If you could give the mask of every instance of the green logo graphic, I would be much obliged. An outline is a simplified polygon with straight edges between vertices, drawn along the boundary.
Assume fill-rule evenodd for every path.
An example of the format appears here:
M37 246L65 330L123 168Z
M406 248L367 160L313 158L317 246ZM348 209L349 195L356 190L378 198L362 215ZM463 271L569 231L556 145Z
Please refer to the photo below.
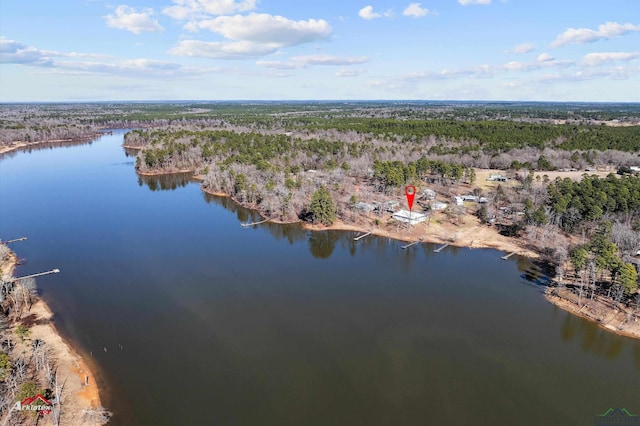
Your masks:
M640 416L632 414L625 408L609 408L606 412L595 417L595 426L640 426Z

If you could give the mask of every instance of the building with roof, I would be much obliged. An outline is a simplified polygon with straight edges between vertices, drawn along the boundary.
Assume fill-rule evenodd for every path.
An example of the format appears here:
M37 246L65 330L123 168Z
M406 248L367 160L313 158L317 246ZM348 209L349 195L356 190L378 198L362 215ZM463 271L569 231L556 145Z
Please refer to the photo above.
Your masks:
M423 213L413 212L408 211L403 209L396 212L392 215L393 219L401 222L410 224L411 225L415 225L423 222L427 220L427 215Z

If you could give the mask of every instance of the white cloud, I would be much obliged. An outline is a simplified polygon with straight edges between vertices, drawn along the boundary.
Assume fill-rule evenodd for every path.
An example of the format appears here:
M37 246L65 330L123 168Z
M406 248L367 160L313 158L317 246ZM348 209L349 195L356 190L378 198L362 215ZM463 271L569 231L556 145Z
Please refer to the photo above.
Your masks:
M159 25L158 21L152 18L153 10L148 8L141 11L138 11L134 8L124 5L120 5L116 7L114 15L108 15L104 17L108 26L110 27L129 31L135 34L139 34L143 32L160 32L165 31L163 27Z
M552 47L558 47L567 44L582 44L589 43L604 39L609 39L632 32L640 31L640 25L634 25L630 23L622 24L615 22L607 22L607 23L600 25L597 30L586 28L578 28L580 29L570 28L557 36L557 38L551 44Z
M337 77L355 77L360 75L364 73L365 71L361 69L343 68L339 70L335 73L336 78Z
M531 52L535 49L535 45L533 43L529 42L525 42L517 45L513 48L509 50L505 51L505 53L518 53L522 54Z
M458 3L464 6L469 5L487 5L491 4L492 0L458 0Z
M335 66L344 66L360 64L370 61L368 57L346 57L327 55L307 55L303 56L294 56L288 61L258 61L257 64L264 67L278 69L287 69L304 68L308 66L322 65Z
M579 70L569 73L556 73L543 75L534 79L533 82L541 84L550 84L562 82L565 83L573 83L581 81L594 80L626 80L639 77L640 75L640 67L636 68L625 68L615 67L617 68L605 69L593 69Z
M257 61L256 64L263 67L268 68L284 70L287 69L294 69L299 68L299 65L295 63L291 62L271 61Z
M369 20L377 18L380 18L382 15L378 13L373 12L373 7L370 5L368 5L359 10L358 14L362 19Z
M249 41L225 42L208 42L196 40L182 40L176 46L169 50L170 54L178 56L199 57L218 59L242 59L262 56L274 53L280 47L278 44L260 43L256 43Z
M438 71L431 70L416 72L412 72L397 76L369 81L368 85L375 88L392 89L402 89L415 88L417 83L424 82L434 82L444 80L457 80L462 81L472 79L488 79L499 78L508 75L524 76L528 74L527 79L535 78L537 72L548 69L557 69L569 68L576 65L575 62L567 60L557 60L546 54L541 54L538 60L527 62L520 62L514 61L499 65L485 64L476 66L456 68L445 68Z
M153 78L166 79L185 78L223 71L218 67L186 67L180 64L170 62L154 60L143 58L128 60L120 60L108 62L62 62L56 63L55 71L70 73L99 74L116 75L124 77Z
M508 71L528 71L534 69L538 69L540 65L525 62L513 61L503 64L503 68Z
M209 15L226 15L254 10L256 7L257 0L244 0L240 1L230 0L173 0L174 5L163 9L163 13L175 19L180 20L192 19Z
M553 61L554 59L554 57L545 52L544 52L539 55L538 54L537 61L540 62L546 62Z
M494 76L498 70L496 67L486 64L473 67L457 68L446 68L439 71L434 71L412 72L403 75L396 79L404 84L424 80L430 80L434 81L439 80L443 80L459 78L489 78Z
M44 51L30 47L16 41L0 37L0 63L29 65L46 66L53 64L51 58Z
M52 72L70 74L110 74L131 77L170 77L175 78L219 71L219 68L195 68L185 67L180 64L143 58L122 60L106 55L78 53L74 52L62 52L42 50L0 37L0 63L15 64L48 68ZM78 61L77 58L107 58L109 61ZM54 60L54 58L72 58L72 60Z
M343 57L327 55L308 55L304 56L300 56L292 57L292 61L305 65L348 65L361 64L366 62L370 59L366 57Z
M220 16L213 19L200 21L194 24L197 28L206 29L221 34L227 39L249 41L262 44L276 44L280 46L291 46L326 39L330 36L332 30L328 22L322 19L314 19L295 21L279 16L252 13L248 15Z
M598 53L590 53L584 56L583 61L586 65L591 66L595 66L600 65L604 63L619 61L628 61L640 57L640 52L600 52Z
M388 18L393 17L394 13L392 9L390 9L383 13L374 12L372 5L368 5L359 10L358 14L361 18L366 20L370 20L383 17L383 16Z
M535 62L521 62L513 61L503 65L501 69L512 72L519 72L533 71L545 68L568 67L575 65L574 61L566 60L557 60L545 53L540 54Z
M417 17L421 17L425 16L429 13L429 9L421 7L421 3L411 3L404 9L403 14L405 16Z
M141 59L124 60L107 63L101 62L60 62L56 64L56 69L80 72L110 74L122 74L127 76L138 75L143 75L147 76L152 75L162 77L174 77L184 68L179 64L140 58Z
M63 52L39 49L25 45L16 41L0 37L0 63L5 63L40 66L49 66L53 64L53 57L74 58L112 58L108 55L90 54L71 52Z

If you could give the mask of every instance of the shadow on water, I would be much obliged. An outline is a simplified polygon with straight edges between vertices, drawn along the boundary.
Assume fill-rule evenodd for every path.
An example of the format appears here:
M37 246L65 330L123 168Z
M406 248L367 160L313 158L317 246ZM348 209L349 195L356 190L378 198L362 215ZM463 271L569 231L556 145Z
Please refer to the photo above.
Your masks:
M259 222L263 220L257 211L246 208L237 203L229 197L213 195L202 191L203 197L206 202L215 204L222 207L236 215L239 227L241 223L246 223ZM296 242L306 240L308 232L301 225L296 223L288 224L279 224L270 222L266 222L251 227L251 229L257 228L266 230L277 240L285 239L291 244Z
M131 148L123 147L124 152L126 157L137 157L137 155L140 151L139 149L135 149Z
M547 262L528 258L520 256L515 256L509 259L511 261L515 261L518 269L521 273L520 277L524 280L524 284L535 288L543 294L552 283L551 277L555 271L553 266Z
M579 339L582 350L605 358L610 360L618 358L624 346L625 340L616 335L601 328L594 324L574 315L566 315L560 330L560 333L563 341L568 342ZM634 360L636 367L640 368L640 347L635 347Z
M321 259L328 259L333 253L339 240L341 239L341 235L337 232L333 231L322 231L320 232L310 232L309 234L308 243L310 252L313 257Z
M174 174L151 176L138 175L138 185L141 186L145 185L152 191L158 191L175 190L178 188L185 187L193 181L193 173L176 173Z
M90 139L88 140L82 139L73 140L58 142L44 142L31 144L6 153L0 154L0 161L12 158L21 153L31 153L36 151L51 150L62 148L71 148L84 145L91 145L98 139Z

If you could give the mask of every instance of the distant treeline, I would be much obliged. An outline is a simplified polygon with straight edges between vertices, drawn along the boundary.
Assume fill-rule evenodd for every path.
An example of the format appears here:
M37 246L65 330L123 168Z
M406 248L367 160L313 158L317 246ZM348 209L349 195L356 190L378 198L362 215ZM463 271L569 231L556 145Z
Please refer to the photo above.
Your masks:
M351 131L389 137L402 136L405 142L418 141L431 136L441 139L475 143L462 143L453 147L435 146L430 153L439 154L462 154L481 150L485 152L499 153L522 147L532 147L540 149L547 147L569 150L616 150L632 152L640 151L640 126L616 127L600 125L562 125L505 121L413 120L403 120L370 118L340 118L325 120L313 117L297 119L288 125L288 129L304 128L309 130L324 129L335 129L342 132Z
M489 102L383 102L362 101L358 102L160 102L136 103L0 104L0 143L54 139L88 134L96 129L177 126L201 128L217 127L261 131L298 131L336 130L391 138L405 142L424 142L425 138L434 137L443 142L430 147L435 155L474 153L480 151L488 154L503 153L514 149L528 147L539 149L547 147L569 150L612 150L635 152L640 151L640 104L577 104L555 103ZM624 127L598 125L603 120L637 125ZM566 120L568 124L556 125L553 120Z

